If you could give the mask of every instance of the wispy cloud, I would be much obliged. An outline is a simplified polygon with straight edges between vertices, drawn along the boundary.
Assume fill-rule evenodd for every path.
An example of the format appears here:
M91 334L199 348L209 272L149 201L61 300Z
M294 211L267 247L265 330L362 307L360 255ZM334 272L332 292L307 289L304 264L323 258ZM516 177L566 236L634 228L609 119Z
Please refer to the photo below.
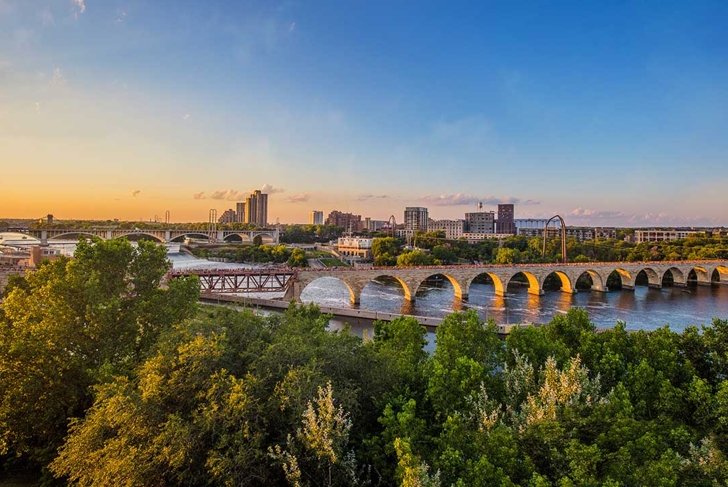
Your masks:
M209 196L210 199L216 200L239 201L244 199L247 197L247 193L240 191L232 189L225 190L219 190L212 192Z
M610 219L621 218L625 217L625 213L618 211L610 211L587 209L578 207L572 210L568 215L569 217L579 219L588 219L593 220Z
M76 18L85 12L86 8L85 0L71 0L72 3L76 10L75 11L74 15Z
M198 192L193 194L193 199L198 200L206 199L206 195L204 191L202 192Z
M59 67L55 67L52 73L50 81L50 85L54 87L61 87L66 85L67 81L62 71Z
M132 195L133 197L137 197L142 191L138 189L132 191Z
M362 194L357 197L358 202L359 201L367 201L373 199L385 199L389 197L388 195L384 195L366 194Z
M261 189L262 192L268 194L282 193L286 191L285 190L281 188L276 188L273 186L269 184L264 184Z
M541 204L539 201L528 199L524 200L514 197L507 197L503 198L491 196L478 196L461 193L455 193L453 194L427 195L420 199L425 203L436 206L459 206L476 205L479 203L490 205L504 204L535 205Z
M289 196L286 200L291 203L298 203L305 202L309 201L310 197L310 195L306 193L301 193L303 194L296 194Z

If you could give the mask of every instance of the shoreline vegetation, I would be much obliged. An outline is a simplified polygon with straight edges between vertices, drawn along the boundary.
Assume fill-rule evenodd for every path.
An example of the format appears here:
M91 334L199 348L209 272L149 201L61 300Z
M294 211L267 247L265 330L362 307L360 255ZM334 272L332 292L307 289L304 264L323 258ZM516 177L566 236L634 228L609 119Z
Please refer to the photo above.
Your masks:
M483 322L474 312L452 313L437 330L434 352L425 352L425 329L410 317L375 324L374 337L364 340L347 331L327 332L328 317L313 306L294 306L284 314L261 317L245 311L199 306L197 279L178 279L163 289L158 285L170 266L163 247L143 241L136 247L123 240L79 244L74 259L61 258L10 282L0 306L0 477L63 485L397 485L405 487L451 485L586 486L723 486L728 480L728 320L716 318L710 326L627 332L623 323L598 332L584 310L574 309L543 326L517 329L501 341L493 323Z

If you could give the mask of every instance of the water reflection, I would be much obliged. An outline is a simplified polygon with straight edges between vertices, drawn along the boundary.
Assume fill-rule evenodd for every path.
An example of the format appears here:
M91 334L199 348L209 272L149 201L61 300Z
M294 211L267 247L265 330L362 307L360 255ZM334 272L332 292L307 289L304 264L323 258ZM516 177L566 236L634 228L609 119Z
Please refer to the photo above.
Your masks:
M530 295L525 286L510 286L506 296L496 296L493 283L477 282L471 285L468 302L455 299L452 285L446 280L429 281L420 286L414 303L404 299L402 287L395 280L379 279L368 284L362 292L359 308L423 316L444 316L454 310L474 309L485 319L492 319L499 323L547 322L558 314L563 314L573 307L586 308L597 326L612 327L618 320L625 321L630 329L652 329L668 324L674 329L679 330L690 324L708 324L715 317L728 318L728 286L650 289L646 286L636 286L635 291L617 290L606 293L586 290L573 294L556 291L548 291L542 296ZM302 294L302 301L341 307L351 307L348 292L344 284L333 278L322 278L308 285Z

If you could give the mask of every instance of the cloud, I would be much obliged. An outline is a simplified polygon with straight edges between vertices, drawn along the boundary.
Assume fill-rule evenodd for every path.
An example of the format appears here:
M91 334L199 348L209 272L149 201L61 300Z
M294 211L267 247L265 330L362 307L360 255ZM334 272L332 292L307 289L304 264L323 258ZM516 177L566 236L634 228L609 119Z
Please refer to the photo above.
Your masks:
M304 194L298 194L292 195L287 198L287 201L291 203L298 203L305 202L309 201L310 197L310 195L306 193L302 193Z
M142 191L138 189L137 189L133 191L132 190L132 195L133 197L137 197Z
M276 188L269 184L264 184L261 189L262 192L268 194L281 193L285 192L285 190L281 188Z
M86 8L85 0L71 0L71 3L75 6L76 10L74 14L76 18L85 12Z
M127 12L123 10L119 10L117 15L115 19L115 22L119 23L123 23L126 19L127 15Z
M594 220L601 219L609 219L620 218L625 217L625 214L619 211L600 211L591 209L579 208L574 209L568 213L568 216L573 218L580 219L590 219Z
M202 192L194 193L193 195L193 199L197 200L201 200L206 198L205 192L204 191Z
M51 76L50 85L54 87L61 87L66 85L67 81L62 71L59 67L55 67L53 71Z
M357 197L358 202L359 201L365 201L373 199L385 199L389 197L388 195L382 195L366 194L362 194Z
M296 28L296 22L294 21L289 24L289 32L294 32Z
M523 200L513 197L500 198L491 196L480 197L462 193L457 193L453 194L427 195L420 199L427 204L438 206L459 206L476 205L481 202L488 205L506 204L531 205L539 205L539 201L529 199Z
M246 193L241 191L230 189L225 190L218 190L211 193L209 197L211 199L217 200L238 201L243 200L249 195Z
M187 113L183 115L182 119L184 120L188 120L190 118L190 114L188 113Z

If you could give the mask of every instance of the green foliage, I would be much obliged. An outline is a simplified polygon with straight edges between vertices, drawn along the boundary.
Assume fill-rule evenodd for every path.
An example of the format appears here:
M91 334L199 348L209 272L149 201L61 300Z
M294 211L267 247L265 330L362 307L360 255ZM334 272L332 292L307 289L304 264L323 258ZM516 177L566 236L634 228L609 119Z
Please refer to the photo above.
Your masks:
M294 267L303 267L308 266L305 252L301 249L295 247L291 252L290 256L287 261L287 265Z
M418 249L408 251L401 254L397 257L397 266L417 266L434 265L434 258L430 254Z
M343 230L342 228L329 225L287 225L280 236L281 243L324 243L341 236Z
M449 315L437 329L432 353L425 352L427 332L411 317L376 323L372 340L363 340L347 331L327 332L329 318L313 306L293 307L283 314L265 317L226 308L196 307L196 282L176 281L161 289L159 283L168 267L162 251L148 243L135 249L125 242L81 244L75 259L52 262L14 284L0 308L0 447L6 461L13 457L47 467L57 480L82 485L350 485L647 486L657 485L714 486L728 483L728 321L715 320L712 326L676 333L667 328L628 333L623 324L597 332L584 310L573 310L543 326L516 329L504 340L473 311ZM530 253L526 239L517 252Z
M103 242L80 243L73 260L61 259L44 265L13 285L3 301L0 317L0 455L15 455L44 466L51 459L65 435L69 419L83 415L91 400L91 387L109 380L114 375L126 375L148 353L164 330L190 316L194 309L198 291L196 280L175 280L165 289L160 288L160 282L169 268L165 248L143 241L136 249L123 239Z
M234 262L245 263L288 263L292 265L300 266L305 265L306 260L304 252L300 249L290 248L283 244L271 245L261 245L260 240L257 245L241 245L229 246L218 248L207 248L201 247L193 248L192 251L195 256L203 258L220 258Z

